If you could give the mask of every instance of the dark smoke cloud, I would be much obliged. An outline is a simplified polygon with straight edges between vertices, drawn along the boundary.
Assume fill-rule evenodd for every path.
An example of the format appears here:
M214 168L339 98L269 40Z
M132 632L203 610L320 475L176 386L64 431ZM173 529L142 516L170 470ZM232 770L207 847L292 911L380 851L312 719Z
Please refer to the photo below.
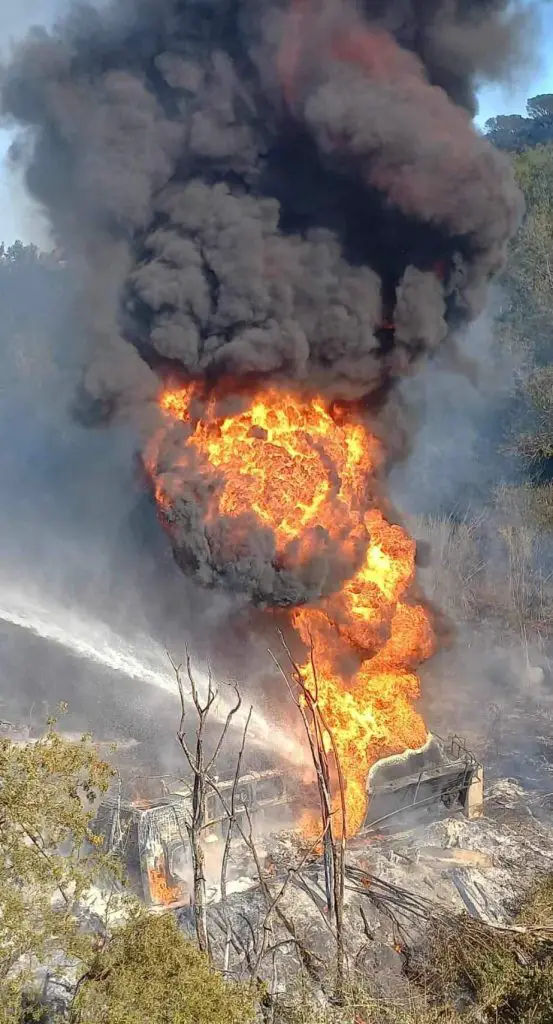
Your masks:
M507 159L473 130L474 90L480 79L499 76L522 52L525 16L501 0L367 0L357 7L333 0L117 0L100 11L82 4L51 32L35 32L17 51L4 76L3 111L23 128L19 148L31 192L47 210L57 239L83 263L83 319L92 354L79 399L90 401L89 416L104 417L131 405L147 429L160 375L290 379L337 397L364 398L377 408L395 381L483 309L488 280L499 270L521 214L521 202ZM196 522L180 522L192 549L205 541L198 508ZM251 555L260 577L268 560L261 534Z
M148 397L156 383L136 351L154 368L173 360L186 374L281 374L349 396L380 391L384 382L444 339L450 326L480 311L488 278L501 266L506 243L519 220L520 202L507 161L470 127L474 85L480 76L498 74L520 47L522 15L501 2L368 2L358 10L333 0L301 0L291 5L213 0L119 0L103 12L81 7L52 33L36 33L19 51L6 73L4 111L28 128L33 141L26 175L31 189L48 210L60 240L83 253L88 267L88 316L96 341L95 363L86 380L87 391L101 399ZM395 339L381 324L396 319Z

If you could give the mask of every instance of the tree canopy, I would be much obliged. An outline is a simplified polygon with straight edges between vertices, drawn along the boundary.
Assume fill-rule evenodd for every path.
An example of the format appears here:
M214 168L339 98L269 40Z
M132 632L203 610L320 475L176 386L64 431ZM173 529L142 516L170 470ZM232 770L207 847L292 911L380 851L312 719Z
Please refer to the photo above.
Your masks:
M6 737L0 738L0 1022L15 1021L24 989L37 966L49 962L58 955L86 961L91 954L90 938L82 931L76 911L77 905L108 864L91 830L92 804L96 796L107 788L112 771L86 736L77 741L67 741L51 725L41 738L29 743L18 743Z
M531 98L527 102L527 116L518 115L498 115L487 120L485 127L488 137L498 148L513 152L521 152L528 148L547 143L553 142L553 94L542 94Z
M105 853L92 828L95 800L105 791L115 774L88 736L68 741L51 725L37 741L23 742L0 738L0 1024L16 1024L44 1018L36 981L41 966L69 980L71 999L58 1016L50 1007L48 1020L78 1024L245 1024L254 1019L257 993L250 987L228 983L180 930L174 916L151 917L122 886L121 866ZM102 927L92 927L86 900L93 886L109 893ZM115 907L124 912L115 917Z
M512 246L504 281L504 286L508 299L507 313L499 327L500 331L510 332L511 341L518 349L523 365L523 392L526 397L526 410L519 425L514 445L526 464L531 477L548 477L553 460L553 143L524 151L514 157L515 172L525 196L527 210L525 220Z

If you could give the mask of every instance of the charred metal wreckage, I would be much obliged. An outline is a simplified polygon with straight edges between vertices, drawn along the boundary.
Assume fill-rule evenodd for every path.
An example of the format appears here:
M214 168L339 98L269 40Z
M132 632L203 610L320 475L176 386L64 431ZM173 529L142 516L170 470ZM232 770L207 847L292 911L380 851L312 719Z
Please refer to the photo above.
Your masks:
M189 786L165 776L157 779L134 779L134 794L117 790L109 791L98 810L93 828L104 840L107 849L118 854L124 860L131 886L151 909L183 906L190 903L192 890L192 858L188 832L192 795ZM436 817L446 809L451 813L459 812L472 819L482 814L483 786L483 767L456 736L447 743L431 735L426 745L420 750L382 760L373 767L367 781L368 809L364 825L354 842L366 841L420 819ZM248 818L257 832L291 829L301 813L296 776L279 771L270 770L241 776L235 796L236 818L245 822L247 808ZM232 790L233 780L217 781L217 792L211 791L207 797L202 839L207 861L211 850L222 849L228 830L227 800ZM238 828L232 843L240 842Z

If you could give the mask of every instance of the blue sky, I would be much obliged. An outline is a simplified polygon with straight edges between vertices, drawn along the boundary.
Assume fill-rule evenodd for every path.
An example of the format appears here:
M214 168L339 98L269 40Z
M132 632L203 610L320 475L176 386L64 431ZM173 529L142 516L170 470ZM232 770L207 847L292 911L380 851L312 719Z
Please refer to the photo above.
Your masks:
M525 113L526 97L540 93L553 92L553 0L542 0L539 4L539 22L534 59L528 67L502 88L484 88L480 95L480 110L477 120L480 125L484 124L487 118L502 113ZM9 132L0 130L0 208L2 215L0 239L10 242L19 237L26 242L33 241L40 245L47 246L49 241L46 223L25 194L24 188L10 170L5 160L11 137ZM0 56L9 46L9 41L21 35L29 25L35 23L48 24L57 12L62 10L66 0L0 0Z
M531 66L519 72L513 82L501 88L496 87L483 89L480 95L480 109L477 121L483 125L488 118L501 113L525 113L525 105L527 97L543 93L553 92L553 0L542 0L539 4L538 22L536 27L538 35Z

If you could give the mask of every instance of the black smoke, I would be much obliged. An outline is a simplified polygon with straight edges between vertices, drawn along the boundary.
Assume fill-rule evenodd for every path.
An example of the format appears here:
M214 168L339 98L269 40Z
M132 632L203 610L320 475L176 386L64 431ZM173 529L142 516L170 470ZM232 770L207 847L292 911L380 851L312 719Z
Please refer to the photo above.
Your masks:
M222 378L239 383L270 378L381 408L394 383L439 346L452 344L460 329L483 309L488 281L502 268L507 244L521 217L521 200L507 159L472 128L475 88L481 79L499 77L521 50L525 16L502 0L368 0L356 6L333 0L114 0L100 11L82 4L51 32L36 32L19 47L3 77L3 109L22 129L17 151L25 165L28 187L48 213L56 238L82 269L82 321L91 352L79 397L81 412L91 422L129 410L149 432L161 376L201 377L210 385ZM186 511L198 539L202 536L201 509L193 516Z

